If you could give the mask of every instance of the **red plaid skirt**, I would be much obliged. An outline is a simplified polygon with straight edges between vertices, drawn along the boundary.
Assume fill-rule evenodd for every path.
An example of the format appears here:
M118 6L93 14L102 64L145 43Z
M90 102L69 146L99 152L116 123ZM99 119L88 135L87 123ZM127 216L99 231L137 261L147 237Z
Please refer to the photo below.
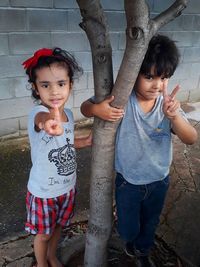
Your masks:
M53 198L39 198L32 195L29 191L27 192L26 201L27 217L27 221L25 225L25 230L32 234L51 234L54 230L57 224L61 225L63 227L68 225L69 221L73 214L74 201L75 195L75 189L72 189L68 194L64 194L60 196Z

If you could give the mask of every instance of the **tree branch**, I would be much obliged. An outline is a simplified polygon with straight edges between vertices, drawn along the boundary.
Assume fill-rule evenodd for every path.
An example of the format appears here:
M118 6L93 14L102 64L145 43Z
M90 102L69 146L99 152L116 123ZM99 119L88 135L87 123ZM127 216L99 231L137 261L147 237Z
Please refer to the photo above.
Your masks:
M136 0L132 1L128 0L124 0L127 23L126 36L126 46L123 59L117 77L112 93L116 97L112 103L113 106L118 107L124 107L132 90L140 69L141 64L143 60L149 41L152 36L149 31L150 27L149 26L150 17L149 12L149 8L145 0Z
M183 9L184 10L186 8L189 1L190 0L176 0L168 9L161 13L152 20L152 35L160 29L160 28L176 18L176 17L181 15Z
M95 98L97 102L101 101L110 93L113 86L113 78L112 55L112 49L110 43L109 35L106 18L105 16L99 0L95 1L91 0L77 0L83 20L80 24L81 28L86 32L91 47L93 66L94 84L95 94Z

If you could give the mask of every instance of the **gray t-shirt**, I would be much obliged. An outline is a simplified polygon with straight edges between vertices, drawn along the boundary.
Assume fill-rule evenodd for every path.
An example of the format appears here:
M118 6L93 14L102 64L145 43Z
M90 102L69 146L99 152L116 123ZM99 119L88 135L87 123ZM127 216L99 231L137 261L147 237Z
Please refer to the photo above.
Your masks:
M68 122L63 123L64 133L60 136L54 136L48 135L43 129L39 132L35 132L35 124L34 122L36 114L40 112L49 112L47 108L42 105L38 105L33 108L29 115L28 127L28 131L31 148L31 153L32 167L30 173L28 184L28 189L34 196L42 198L53 198L69 192L75 186L76 180L76 158L74 146L74 123L73 116L72 112L68 109L64 110L68 118Z
M151 111L145 114L140 107L134 91L133 91L128 101L125 114L117 131L115 153L115 170L123 175L126 180L131 183L137 185L147 184L164 179L169 174L169 170L172 159L172 148L171 125L170 120L165 117L163 111L163 97L159 96L156 101L155 105Z

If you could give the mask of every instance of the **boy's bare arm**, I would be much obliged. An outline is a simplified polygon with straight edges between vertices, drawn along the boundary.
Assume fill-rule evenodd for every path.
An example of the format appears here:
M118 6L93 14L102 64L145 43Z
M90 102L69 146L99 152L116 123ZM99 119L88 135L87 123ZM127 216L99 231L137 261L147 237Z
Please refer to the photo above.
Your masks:
M101 118L101 119L113 122L118 120L122 118L124 114L124 110L113 107L110 105L113 100L114 100L114 96L110 96L98 104L94 103L93 103L89 100L84 101L81 106L81 111L83 115L87 117L91 117L95 116Z
M164 97L163 110L166 116L170 119L174 133L179 137L182 142L189 145L194 143L197 139L197 132L193 126L184 118L183 117L179 111L180 109L180 102L174 98L179 89L179 86L176 86L170 95L167 94L167 90L164 86L163 95Z
M173 130L182 142L189 145L194 144L198 137L196 129L188 122L184 119L180 113L175 116L175 117L171 119L172 127Z

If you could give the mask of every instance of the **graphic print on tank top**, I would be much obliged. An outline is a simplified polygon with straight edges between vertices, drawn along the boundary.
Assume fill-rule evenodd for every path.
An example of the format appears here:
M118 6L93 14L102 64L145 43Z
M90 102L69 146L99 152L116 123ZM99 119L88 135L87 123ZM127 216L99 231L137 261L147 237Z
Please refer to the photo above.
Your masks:
M57 149L53 149L49 152L48 157L48 158L50 162L54 162L57 169L58 174L63 176L67 176L73 173L76 169L76 155L74 149L72 149L73 147L73 145L69 143L70 139L66 138L67 143L66 145L62 147Z

